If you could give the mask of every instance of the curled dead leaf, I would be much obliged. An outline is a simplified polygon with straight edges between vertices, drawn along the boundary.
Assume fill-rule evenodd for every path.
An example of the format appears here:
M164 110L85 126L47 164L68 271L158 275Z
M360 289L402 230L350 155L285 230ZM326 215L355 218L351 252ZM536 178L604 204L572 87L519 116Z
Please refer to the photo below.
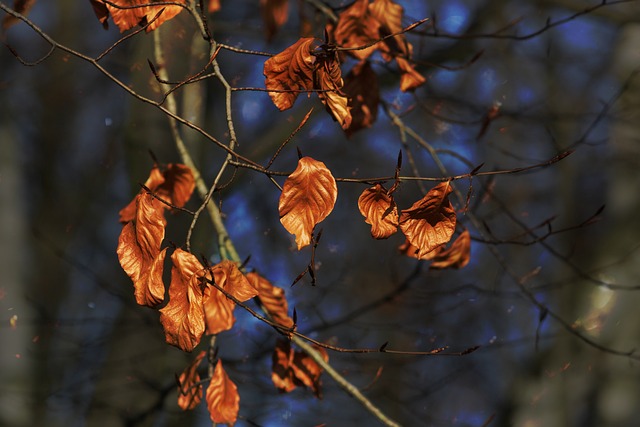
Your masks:
M222 363L219 359L218 361L206 392L206 401L212 422L230 425L235 424L238 415L240 398L237 390L237 386L232 382L222 367Z
M399 220L399 225L411 245L417 248L416 258L423 259L424 255L432 251L450 240L455 230L456 220L456 213L448 198L452 190L449 181L438 184L433 188L420 200L414 203L411 208L402 211Z
M114 22L122 32L126 31L138 25L143 26L151 22L145 31L149 32L157 28L165 22L171 19L181 12L184 7L177 5L169 5L147 6L146 5L153 2L146 0L111 0L111 4L98 0L91 0L96 15L100 21L104 25L110 14ZM186 5L186 0L173 0L173 2ZM101 3L105 5L107 13L105 16L103 7L96 3ZM159 13L160 15L154 20Z
M206 334L217 334L223 331L231 329L236 321L233 312L236 303L230 299L212 285L208 284L204 290L204 298L203 302L206 321ZM227 259L209 269L209 273L213 275L213 281L226 292L238 300L243 302L258 295L258 291L252 286L245 276L238 268L236 263L228 260Z
M202 384L200 384L200 376L197 371L198 367L206 354L206 353L203 349L192 362L181 374L178 379L178 406L184 410L192 410L201 402L203 389Z
M161 303L164 298L164 286L162 279L166 249L160 251L160 246L164 238L166 222L163 214L164 210L161 203L150 195L140 193L135 200L135 218L124 226L119 237L117 252L119 261L123 269L133 282L135 299L138 304L153 307Z
M266 279L253 271L245 275L254 288L258 290L258 297L262 305L263 305L273 321L287 328L293 327L294 323L288 314L288 304L286 299L284 289L273 285Z
M374 239L385 239L389 237L397 231L399 218L396 204L392 197L381 184L378 184L363 191L358 200L358 206L361 213L365 218L365 222L371 225L371 234Z
M339 19L333 33L335 42L341 47L352 48L365 46L374 41L380 38L380 22L369 13L369 0L356 0L351 6L347 8L339 14ZM374 45L363 49L347 51L352 55L359 59L366 59L378 48Z
M282 111L292 107L299 93L298 90L312 90L314 81L313 76L315 65L315 57L311 55L315 39L311 37L307 38L301 38L295 43L280 53L268 59L264 65L265 85L268 90L291 91L293 92L268 92L275 106Z
M465 267L470 261L470 256L471 240L469 230L464 230L448 249L437 250L432 259L432 263L429 267L433 269L455 268L457 269Z
M322 90L317 94L328 111L336 121L338 121L343 129L349 128L352 122L352 118L348 104L348 99L341 90L344 84L341 75L340 63L337 55L330 55L326 57L322 56L318 58L316 66L316 71L314 75L314 88Z
M282 392L289 392L293 390L298 386L305 386L312 390L316 397L321 398L321 383L320 379L323 369L306 353L299 351L295 351L291 348L289 340L279 340L276 344L272 358L272 380L277 389ZM314 349L319 352L324 360L328 362L328 355L325 349L314 345Z
M272 371L271 378L276 388L281 392L287 393L293 391L297 386L294 374L291 368L293 361L294 354L291 348L289 340L278 340L274 349L274 352L272 356Z
M309 245L313 228L330 214L334 207L337 197L337 187L335 179L323 162L317 161L309 157L304 157L299 160L297 168L285 181L279 203L279 209L280 221L287 231L296 236L296 243L299 251L302 247Z
M345 77L345 84L342 90L348 99L350 111L352 118L351 125L344 130L348 136L361 129L371 127L377 118L379 99L379 86L377 76L368 61L362 61L354 66Z
M177 248L171 256L172 262L171 283L169 287L169 303L160 310L160 321L164 329L166 342L188 352L192 351L200 341L205 329L205 318L203 304L202 278L206 271L194 255Z
M396 61L401 72L400 90L404 92L411 91L415 89L425 83L426 79L422 75L416 71L414 66L408 61L404 58L398 57L397 56Z
M288 0L260 0L262 14L267 34L267 39L271 40L278 30L288 20L288 7L289 5Z

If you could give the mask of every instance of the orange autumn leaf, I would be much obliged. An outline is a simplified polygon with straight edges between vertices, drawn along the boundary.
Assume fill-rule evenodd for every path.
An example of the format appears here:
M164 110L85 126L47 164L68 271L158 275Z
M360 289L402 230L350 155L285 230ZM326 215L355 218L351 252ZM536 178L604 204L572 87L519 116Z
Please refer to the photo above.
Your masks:
M260 0L261 11L267 34L267 39L271 40L281 26L285 24L288 18L288 0Z
M457 269L465 267L470 261L470 254L471 240L469 230L464 230L448 249L444 249L438 250L432 259L432 263L429 267L433 269L455 268Z
M442 249L445 246L443 245L438 246L431 251L426 253L423 253L418 257L419 249L414 246L405 238L405 242L398 247L398 251L402 254L410 257L422 260L429 260L433 259L438 251Z
M389 237L397 231L398 223L399 220L397 207L392 197L381 184L378 184L363 191L358 200L358 206L361 213L365 218L365 222L371 225L371 234L374 239L385 239Z
M92 0L97 17L104 24L105 21L103 13L104 9L97 7L96 3L104 3L108 12L122 33L138 25L143 26L151 22L145 31L149 32L157 28L165 22L173 18L183 10L183 7L178 5L169 5L143 6L153 2L146 0L114 0L110 2L114 5L97 0ZM186 0L173 0L174 3L178 3L186 5Z
M194 255L180 249L176 249L171 257L173 264L169 289L169 303L160 310L160 321L164 329L166 342L188 352L192 351L199 343L205 328L205 320L201 279L206 271Z
M265 85L268 90L312 90L314 81L313 76L315 65L315 57L310 54L313 49L314 38L310 37L300 39L295 43L280 53L268 59L264 65ZM297 97L300 92L295 91L293 92L268 92L274 104L282 111L291 108Z
M404 58L400 57L396 57L396 62L401 72L400 90L404 92L411 91L415 89L425 83L426 79L422 75L416 71L414 66L410 62Z
M236 386L229 378L222 366L222 362L218 360L212 377L206 392L206 400L211 419L213 423L217 423L231 425L235 424L239 410L239 404L240 398Z
M379 88L377 76L368 61L362 61L354 66L346 76L343 91L347 97L352 118L351 125L344 130L348 136L361 129L371 127L377 118L379 99Z
M319 57L316 66L316 71L314 75L314 88L322 90L318 94L320 99L326 107L327 110L344 130L350 127L352 120L347 98L341 90L344 84L341 75L340 65L337 55L331 55L327 57Z
M220 10L221 7L220 0L209 0L208 7L208 12L210 13L214 13Z
M409 243L418 249L416 257L420 259L426 254L449 241L455 231L456 219L456 213L448 198L452 190L449 181L438 184L433 188L420 200L414 203L411 208L402 211L399 220L399 226L407 238Z
M279 200L279 209L280 221L287 231L296 236L296 243L299 251L302 247L309 245L311 238L311 234L315 226L329 215L333 209L337 198L337 187L335 179L323 162L317 161L309 157L303 157L299 161L296 169L286 180L283 186L283 191Z
M26 16L30 11L36 2L36 0L14 0L13 6L13 10L21 15ZM17 23L20 22L20 19L15 17L12 15L6 14L2 21L2 28L5 30Z
M206 354L206 353L203 349L192 362L181 374L178 379L178 406L184 410L193 410L201 401L203 388L201 383L200 385L200 376L197 371L199 365Z
M231 329L236 320L233 314L235 303L212 285L208 284L204 290L204 300L203 300L206 323L206 334L217 334L223 331ZM258 295L258 291L250 283L234 262L228 260L224 260L210 269L208 272L213 274L213 281L226 292L238 300L243 302Z
M316 397L321 398L321 383L320 379L323 369L306 353L299 351L293 351L288 340L279 340L276 344L272 358L272 380L277 389L281 392L289 392L293 390L298 386L305 386L311 389ZM328 362L328 355L325 349L314 345L314 349L319 352L324 360Z
M177 207L183 207L191 196L195 187L195 179L190 168L182 164L169 164L161 171L157 165L154 165L144 185L158 197L167 202ZM120 211L120 222L125 223L133 219L135 212L135 200ZM139 194L146 193L146 189L141 189ZM168 208L168 205L162 204L162 208Z
M335 42L341 47L352 48L365 46L380 38L380 22L371 15L369 11L369 0L356 0L352 5L339 14L339 19L333 34ZM363 49L347 51L352 55L359 59L365 59L371 55L378 47L374 45Z
M286 299L284 289L273 285L266 279L254 272L249 272L246 277L252 285L258 292L258 298L274 322L288 328L294 327L294 323L288 314L288 304Z
M295 377L291 365L293 361L294 354L291 348L289 340L278 340L274 349L274 352L272 356L272 371L271 378L276 388L281 392L288 393L294 390L297 386Z
M390 0L374 0L369 6L369 12L381 25L380 31L382 36L400 32L402 29L403 7ZM388 52L398 52L407 55L407 43L404 34L400 34L390 39L383 41L387 48L381 50L387 51L386 59L390 60L392 56Z
M135 217L124 226L119 237L117 252L119 261L123 269L133 282L135 299L138 304L152 307L161 303L164 298L164 285L162 281L163 268L166 252L166 248L160 252L160 246L164 238L166 222L163 213L164 209L162 203L147 194L139 194L135 200Z

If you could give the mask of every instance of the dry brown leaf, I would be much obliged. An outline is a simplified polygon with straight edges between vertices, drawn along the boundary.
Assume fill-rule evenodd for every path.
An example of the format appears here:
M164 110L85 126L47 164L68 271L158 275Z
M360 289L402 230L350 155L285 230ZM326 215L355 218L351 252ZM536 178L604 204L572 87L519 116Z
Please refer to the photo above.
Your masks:
M268 280L264 278L257 273L252 272L245 275L254 288L258 290L258 297L262 305L263 305L273 321L287 328L293 327L294 323L292 319L288 315L288 304L286 299L284 290L271 284Z
M13 10L21 15L26 16L29 12L36 2L36 0L14 0L13 6ZM17 23L20 22L20 19L8 14L2 19L2 28L5 30Z
M222 366L222 362L218 360L212 377L206 392L206 400L211 419L213 423L217 423L231 425L235 424L239 410L239 404L240 398L236 386L229 378Z
M204 268L194 255L180 249L176 249L171 257L173 263L169 293L169 303L160 310L160 321L164 329L166 342L188 352L192 351L199 343L205 328L205 320L203 304L203 295L201 279L205 272Z
M338 46L349 48L365 46L375 40L379 39L380 22L371 15L369 11L369 0L356 0L352 5L339 14L339 20L333 33L334 39ZM348 53L360 59L365 59L371 55L378 47L374 45L364 49L348 51Z
M300 382L312 390L317 399L322 397L320 376L324 370L307 354L296 350L291 368L295 376ZM325 349L314 345L314 349L320 353L325 361L328 362L328 355Z
M121 32L128 30L138 25L143 26L150 22L162 11L162 13L147 27L146 31L149 32L157 28L165 22L173 18L183 10L182 6L174 5L142 6L151 2L147 0L114 0L110 2L116 5L107 4L98 0L91 0L95 11L100 22L104 24L106 20L104 16L104 9L95 3L103 3ZM172 0L177 3L186 4L186 0Z
M380 24L380 36L385 36L399 32L403 29L402 25L403 11L403 7L390 0L374 0L369 6L369 12ZM390 61L398 52L406 57L410 57L409 45L403 33L384 41L384 46L378 47L384 54L385 60Z
M317 62L316 69L314 76L314 88L322 90L317 94L327 109L327 110L340 125L344 130L350 127L352 120L347 98L341 90L343 83L340 66L337 55L332 55L329 57L320 57Z
M209 0L208 7L208 12L210 13L214 13L220 10L221 7L220 0Z
M313 49L314 38L311 37L307 38L301 38L297 42L280 53L268 59L264 65L265 85L268 90L312 90L314 80L313 76L315 67L315 57L310 54ZM268 92L274 104L282 111L291 108L297 97L300 92Z
M287 231L296 236L296 243L299 251L302 247L309 245L313 228L330 214L334 207L337 197L337 187L335 179L323 162L317 161L309 157L304 157L299 160L297 168L285 181L279 203L279 209L280 221Z
M221 292L208 283L204 291L204 309L206 321L206 334L217 334L223 331L231 329L235 321L233 313L235 306L235 302L228 298ZM209 272L213 274L213 281L228 293L240 301L243 302L259 294L258 292L250 283L234 262L228 260L224 260L210 269Z
M191 196L195 187L195 180L191 169L185 165L181 164L169 164L161 171L157 165L154 165L144 185L158 197L167 202L178 207L183 207ZM135 215L135 199L120 211L120 222L125 223L132 220ZM142 188L139 194L145 193L148 191ZM162 204L165 209L169 206Z
M95 14L99 21L103 26L104 29L108 29L108 25L109 11L106 4L100 0L90 0L93 9Z
M272 356L272 371L271 378L276 388L281 392L288 393L297 388L296 379L290 365L293 363L294 354L291 348L289 340L278 340L274 349L274 352Z
M288 0L260 0L262 14L267 34L267 39L271 40L278 30L288 20Z
M425 83L426 79L422 75L416 71L414 67L410 62L405 59L401 57L396 57L396 61L401 72L400 90L404 92L411 91L415 89Z
M424 260L428 260L432 259L436 256L437 252L441 250L445 246L443 245L438 246L428 253L424 253L419 256L418 257L419 249L411 244L406 238L404 243L398 247L399 252L404 255L418 259Z
M123 269L134 283L134 295L138 304L153 307L161 303L164 298L164 285L162 281L163 267L166 249L160 251L160 246L164 238L166 222L163 214L164 210L161 203L150 195L140 194L135 198L136 210L136 217L124 226L119 237L117 252L119 261Z
M392 196L390 196L381 184L378 184L363 191L358 200L358 206L361 213L365 218L365 222L371 225L371 235L376 239L385 239L389 237L397 231L399 218L396 204Z
M200 382L200 376L197 371L198 367L206 354L206 353L203 349L192 362L181 374L178 379L178 406L184 410L192 410L202 401L202 392L203 388Z
M455 268L457 269L465 267L470 261L470 252L471 242L469 230L464 230L448 249L439 250L432 259L433 260L430 268L434 269Z
M408 209L401 212L399 225L411 245L419 249L415 256L420 259L426 254L450 240L455 230L456 220L456 213L448 198L452 190L449 181L438 184L433 188L420 200L416 202Z
M349 106L352 119L351 125L345 129L347 136L349 136L358 130L370 127L376 121L377 117L379 101L379 88L377 76L368 61L362 61L354 66L346 76L343 90L349 102Z

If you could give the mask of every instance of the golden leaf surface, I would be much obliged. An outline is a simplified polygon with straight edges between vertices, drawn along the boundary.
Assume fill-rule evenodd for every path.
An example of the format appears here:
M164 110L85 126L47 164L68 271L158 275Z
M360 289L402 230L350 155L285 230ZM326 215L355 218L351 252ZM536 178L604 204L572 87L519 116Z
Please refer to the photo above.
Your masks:
M331 55L330 57L319 59L314 77L314 88L322 90L317 94L328 111L337 122L338 122L344 130L350 127L352 120L347 98L341 90L343 83L340 66L337 55Z
M272 369L271 378L276 388L281 392L287 393L293 391L297 386L291 365L293 361L294 354L291 348L289 340L278 340L274 349L272 357Z
M231 426L235 424L238 415L240 398L236 386L229 378L222 366L222 362L218 360L212 377L206 392L206 400L211 419L213 423L227 424Z
M471 240L469 230L464 230L448 249L444 249L438 250L432 259L432 263L429 268L435 269L454 268L459 269L464 267L470 262L470 256Z
M296 243L299 251L302 247L309 245L313 228L330 214L334 207L337 197L337 187L335 179L323 162L317 161L309 157L304 157L299 160L296 170L285 180L279 202L279 209L280 221L287 231L296 236Z
M416 71L414 66L410 62L404 58L400 57L396 57L396 62L401 72L400 90L404 92L411 91L415 89L425 83L426 79L422 75Z
M192 410L202 401L203 388L201 383L200 385L200 376L197 371L198 367L206 354L206 353L203 349L192 362L181 374L178 379L178 406L184 410Z
M119 261L123 269L133 282L135 299L138 304L153 307L161 303L164 298L164 286L162 279L164 261L167 249L160 251L160 246L164 238L166 222L163 214L164 210L163 205L149 194L139 194L135 200L135 218L124 226L119 237L117 252Z
M267 34L267 39L271 40L281 26L285 24L288 18L289 0L260 0L260 3L263 20Z
M361 129L371 127L377 118L379 101L379 86L377 76L368 61L362 61L354 66L345 77L345 84L342 90L345 94L349 102L349 106L352 119L351 125L344 130L348 136Z
M311 37L307 38L301 38L295 43L280 53L268 59L264 65L265 85L268 90L312 90L314 81L313 77L315 66L315 58L310 54L313 49L314 38ZM300 92L268 92L274 104L282 111L291 108L297 97Z
M246 276L249 281L258 292L258 297L261 303L265 308L273 321L287 328L293 327L294 323L288 314L288 304L286 299L284 289L273 285L266 279L254 272L250 272Z
M183 207L190 198L195 187L195 180L191 169L185 165L181 164L169 164L162 170L156 165L154 165L144 185L158 197L167 202L177 207ZM120 222L125 223L133 219L135 212L135 200L120 211ZM148 191L142 188L138 194L146 193ZM163 204L162 206L168 209L168 206Z
M369 12L380 24L380 35L384 36L402 31L403 7L390 0L374 0L369 6ZM390 39L385 40L384 44L388 47L382 51L398 52L408 56L406 39L404 35L400 34Z
M97 17L104 26L109 14L122 33L138 25L143 26L151 22L145 31L149 32L157 28L165 22L173 18L183 10L183 6L174 5L143 6L153 2L146 0L113 0L110 4L97 0L92 0L92 4ZM104 9L97 3L102 3L106 6L107 16L104 15ZM186 5L186 0L173 0L174 2ZM153 19L160 13L161 13L155 20Z
M389 237L397 231L399 219L397 207L392 196L390 196L381 184L378 184L363 191L358 200L358 206L361 213L365 218L365 222L371 225L371 234L374 239L385 239Z
M456 213L448 198L452 190L449 181L438 184L433 188L421 199L413 204L411 208L402 211L399 220L399 226L411 245L417 248L416 258L422 259L424 255L432 251L450 240L455 230L456 220Z
M334 40L339 46L348 48L365 46L375 40L379 39L380 22L371 15L369 11L369 0L356 0L352 5L339 14L339 19L334 31ZM349 51L349 53L359 59L366 59L378 48L374 45L363 49Z
M317 398L322 398L321 384L322 385L320 378L323 370L308 354L296 350L291 368L296 378L303 384L312 390L312 391ZM320 353L325 361L328 362L328 355L325 349L314 345L314 349Z
M212 285L208 284L204 290L204 298L203 302L206 321L206 334L216 334L231 329L236 321L233 313L236 303L230 299ZM250 283L234 262L228 260L224 260L213 267L209 271L213 276L213 281L226 292L238 300L243 302L259 294L258 292Z
M201 280L206 271L194 255L181 249L176 249L171 257L173 265L171 275L171 282L169 288L169 303L160 310L160 321L164 329L166 342L188 352L192 351L199 343L205 328L205 318L203 304L203 294Z
M321 383L320 379L323 369L306 353L299 351L295 351L291 348L289 340L279 340L276 344L272 358L272 380L277 389L282 392L289 392L293 390L298 386L305 386L311 389L316 397L321 398ZM325 361L328 361L328 355L325 349L314 345L314 349L320 353Z

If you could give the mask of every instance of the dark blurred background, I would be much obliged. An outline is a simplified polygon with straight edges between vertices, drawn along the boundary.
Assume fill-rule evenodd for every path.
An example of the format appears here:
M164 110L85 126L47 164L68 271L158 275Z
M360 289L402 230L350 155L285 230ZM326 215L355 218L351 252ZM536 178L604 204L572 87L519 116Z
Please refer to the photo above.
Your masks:
M436 149L449 174L465 173L484 162L483 171L518 168L543 162L568 149L576 152L552 166L527 173L475 178L468 210L483 224L478 230L463 211L457 218L473 235L471 264L461 270L429 271L429 263L398 255L401 236L374 242L355 204L364 184L340 184L336 209L321 225L324 233L316 255L317 285L311 286L307 277L291 289L290 284L309 262L309 248L298 252L277 218L278 189L262 175L245 169L224 177L231 183L215 195L241 257L252 255L248 265L285 290L291 308L296 307L300 332L343 347L378 347L387 340L391 349L425 351L445 345L454 353L479 344L482 348L464 357L329 353L331 364L392 418L404 425L459 426L632 426L640 420L640 367L635 349L640 345L640 223L638 219L640 179L640 1L610 2L585 14L579 13L600 2L571 0L543 1L398 1L405 9L404 25L428 16L432 20L407 36L426 84L411 94L398 91L398 74L377 56L373 60L385 102L417 134ZM135 99L87 63L58 50L37 66L25 67L4 47L0 60L0 426L210 426L206 406L185 414L177 407L175 377L193 357L165 344L156 311L135 305L131 282L120 267L115 252L120 228L118 213L139 189L153 163L150 151L163 163L179 162L165 115ZM381 108L375 126L346 137L315 97L300 96L293 109L279 113L264 92L234 92L233 112L242 154L264 165L312 106L316 108L309 122L275 161L273 170L292 171L297 161L296 149L326 163L336 177L392 176L399 150L405 150L404 174L410 174L409 153L422 176L442 177L430 153L408 135L406 141ZM303 388L286 395L277 393L270 380L271 354L277 334L238 308L236 327L218 337L219 355L241 395L239 426L375 425L377 421L325 375L322 401ZM268 44L257 1L222 1L222 10L209 18L216 39L231 46L277 53L298 39L302 22L320 39L326 18L311 3L290 1L289 20ZM122 36L113 24L104 31L87 1L38 1L28 17L57 41L94 58ZM99 63L132 88L157 99L147 59L153 59L153 35L142 33L122 43ZM206 63L206 48L186 12L161 27L170 75L178 81ZM223 90L214 77L177 91L181 115L227 142ZM234 87L264 87L263 57L223 51L218 58L222 71ZM4 42L30 62L47 53L49 45L22 22L5 31ZM185 138L208 183L212 181L225 154L197 134L183 129ZM203 216L197 225L192 251L219 260L214 231ZM179 213L170 217L166 240L182 246L191 217ZM408 207L423 194L417 183L405 182L396 193L400 207ZM519 279L546 310L534 305L517 284ZM500 113L482 132L484 120L495 105ZM605 209L591 225L578 227L604 205ZM327 1L339 13L350 2ZM468 179L455 183L466 196ZM356 62L346 59L342 75Z

